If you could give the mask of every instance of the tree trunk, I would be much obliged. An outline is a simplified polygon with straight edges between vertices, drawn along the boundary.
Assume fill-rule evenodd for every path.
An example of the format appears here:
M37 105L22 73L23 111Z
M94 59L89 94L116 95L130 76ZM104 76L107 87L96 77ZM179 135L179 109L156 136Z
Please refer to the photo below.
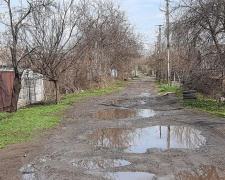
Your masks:
M53 80L55 87L55 104L58 104L60 100L60 95L58 82L56 79L54 82Z
M11 104L10 111L12 112L16 112L17 110L17 106L19 98L19 94L21 89L21 75L20 75L18 70L15 70L15 75L13 85L12 95Z

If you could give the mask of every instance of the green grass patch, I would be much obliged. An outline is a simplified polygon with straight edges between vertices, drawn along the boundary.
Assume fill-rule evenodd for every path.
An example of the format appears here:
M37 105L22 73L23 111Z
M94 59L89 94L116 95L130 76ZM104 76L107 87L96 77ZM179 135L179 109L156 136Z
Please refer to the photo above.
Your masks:
M10 114L6 112L2 112L1 114L0 112L0 120L5 119L11 116Z
M214 99L207 98L202 95L199 93L198 92L198 97L197 99L187 100L183 100L183 98L182 89L177 89L175 93L181 100L182 105L191 109L194 109L206 112L212 114L216 115L216 116L225 118L225 103L219 102L218 100Z
M21 109L14 113L9 113L5 112L0 114L0 149L5 147L8 145L23 142L29 141L36 138L40 137L40 133L36 132L41 132L46 130L52 127L57 125L61 118L63 113L58 113L66 109L69 107L70 103L74 103L78 102L87 97L103 95L104 94L108 94L116 91L127 84L127 82L112 82L108 87L108 88L96 90L91 90L86 92L75 94L70 94L64 97L60 103L56 105L48 105Z
M199 94L197 99L193 100L182 100L182 104L187 107L190 108L203 111L212 114L217 115L217 116L225 118L225 104L218 101L218 100L206 98Z
M160 85L158 81L155 81L155 83L158 88L158 92L162 93L165 92L175 92L181 89L179 88L181 87L172 86L168 86L166 81L162 81Z
M158 92L174 92L178 90L179 89L181 88L174 86L172 86L170 87L166 85L161 85L160 87L159 85Z
M127 85L127 82L119 81L115 81L117 82L110 82L107 86L107 88L99 89L95 90L91 90L84 92L74 94L70 94L66 96L65 97L61 102L62 104L75 103L80 101L84 98L88 97L97 96L101 95L108 94L115 92L119 90L123 87Z
M167 86L166 82L162 82L160 85L158 81L155 81L155 84L158 88L158 92L175 92L175 95L179 97L181 100L182 105L189 108L198 110L203 111L208 113L213 114L217 116L225 118L225 103L222 103L215 99L213 99L207 98L200 94L198 94L198 98L197 99L189 100L183 100L183 95L182 93L183 89L178 87L173 86L169 87Z
M116 81L118 82L114 82L111 84L113 87L120 88L125 86L129 83L125 81Z
M34 138L35 138L35 132L42 130L45 130L56 125L59 121L62 118L58 115L56 115L56 113L68 107L68 105L51 105L49 106L42 106L33 108L21 109L14 113L7 113L11 117L0 120L0 148L2 148L10 144L14 144L15 143L28 141Z

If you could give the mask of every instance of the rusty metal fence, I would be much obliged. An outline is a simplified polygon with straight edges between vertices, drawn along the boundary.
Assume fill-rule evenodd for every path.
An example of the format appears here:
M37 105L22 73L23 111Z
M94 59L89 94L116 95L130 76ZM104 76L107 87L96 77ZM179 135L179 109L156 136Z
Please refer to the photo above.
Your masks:
M10 109L12 94L13 82L14 76L14 72L12 71L1 71L0 74L0 112L5 111L11 110Z

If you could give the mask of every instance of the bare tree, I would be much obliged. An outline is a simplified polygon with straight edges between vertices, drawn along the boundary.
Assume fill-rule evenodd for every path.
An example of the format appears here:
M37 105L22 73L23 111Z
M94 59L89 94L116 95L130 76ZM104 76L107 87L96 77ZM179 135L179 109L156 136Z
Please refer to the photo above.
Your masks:
M22 70L20 67L21 62L25 59L25 57L33 50L33 46L29 51L25 51L25 48L23 47L21 42L23 42L22 35L22 31L26 31L25 30L28 25L27 20L31 14L41 7L45 8L51 4L50 0L35 1L33 0L21 0L16 3L13 4L11 0L1 0L0 5L1 8L4 13L1 14L0 21L1 24L4 25L2 32L4 39L2 43L2 45L10 49L11 58L10 58L12 65L13 66L15 75L14 80L12 94L11 109L12 113L13 111L17 111L17 104L21 87L21 82Z
M199 85L205 83L210 80L210 75L216 77L209 71L214 71L221 75L217 78L222 78L225 65L224 61L225 53L224 39L225 31L224 25L225 11L224 13L225 2L221 0L180 0L179 3L174 6L173 11L175 19L173 26L172 36L173 38L173 52L177 59L183 67L179 67L180 74L187 77L185 79L190 82L190 81L194 81L195 87L201 89L202 85ZM204 87L204 90L207 89L211 92L214 85L212 83L208 83L207 87Z
M92 65L96 65L96 69L92 69L94 76L101 76L108 75L112 69L117 69L122 78L126 74L130 73L130 63L138 56L139 52L139 37L135 35L134 31L132 27L127 20L125 12L123 12L117 4L110 2L105 2L97 1L96 3L92 4L97 10L95 15L96 19L94 26L91 31L84 31L84 33L89 40L89 45L90 59L92 59Z
M86 10L84 18L82 19L83 23L87 26L92 26L89 29L82 25L80 28L84 37L85 41L87 41L87 45L85 49L85 52L81 58L71 67L69 71L66 72L65 76L70 79L70 81L62 79L63 87L66 87L72 91L72 92L80 87L84 87L83 88L104 86L107 81L111 76L111 69L118 69L120 78L124 78L129 75L134 66L132 62L138 58L139 52L139 37L135 35L134 31L129 23L126 18L125 14L116 3L108 1L102 1L90 1L87 5L85 9Z
M81 27L89 30L92 26L93 22L87 25L83 23L83 20L85 15L87 3L86 1L80 1L79 3L73 0L68 1L58 1L55 6L42 13L36 12L32 13L32 17L31 21L34 25L30 27L29 32L26 36L31 38L29 40L27 37L27 42L32 48L33 46L37 47L33 53L29 56L34 69L38 72L42 74L49 80L53 82L55 86L55 91L56 103L58 103L60 99L59 84L59 80L63 73L67 71L72 65L76 63L79 58L83 55L87 42L84 37L81 31Z

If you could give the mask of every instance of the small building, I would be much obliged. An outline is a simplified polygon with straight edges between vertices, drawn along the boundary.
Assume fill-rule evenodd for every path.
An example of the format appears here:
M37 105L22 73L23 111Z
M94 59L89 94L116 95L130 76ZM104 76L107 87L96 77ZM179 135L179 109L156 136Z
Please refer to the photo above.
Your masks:
M18 107L21 107L26 105L35 103L40 101L44 99L44 84L43 75L34 72L30 69L23 70L22 81L21 89L18 102Z
M118 77L118 71L116 69L112 69L111 72L111 76L114 77Z
M40 101L44 99L44 82L43 75L34 72L30 69L23 70L23 72L21 86L21 90L19 96L18 104L18 108L22 107L26 105L35 103ZM0 112L5 111L9 111L10 109L12 94L14 75L14 73L13 68L0 66Z

